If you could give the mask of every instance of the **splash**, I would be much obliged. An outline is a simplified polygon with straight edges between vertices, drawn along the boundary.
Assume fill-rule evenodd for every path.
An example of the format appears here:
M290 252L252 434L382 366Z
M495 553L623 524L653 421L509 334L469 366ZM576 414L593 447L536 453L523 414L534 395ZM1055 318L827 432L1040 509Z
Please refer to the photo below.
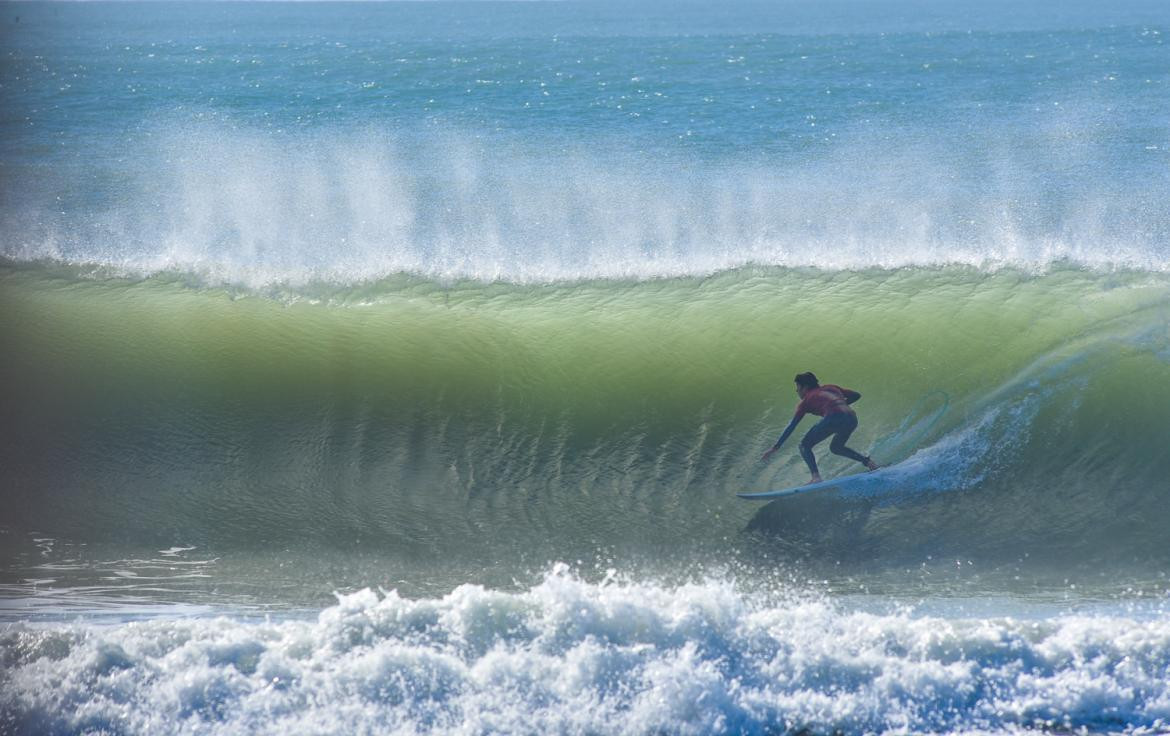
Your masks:
M1 721L17 731L168 733L283 733L290 729L329 733L543 732L638 733L872 732L999 733L1022 729L1148 733L1170 726L1170 698L1164 673L1170 665L1170 626L1163 616L1115 614L966 618L904 610L866 611L805 594L747 592L715 579L675 587L612 578L590 585L561 566L530 589L510 594L465 584L444 597L413 600L369 590L342 596L314 620L168 619L101 627L78 623L48 629L17 625L0 636L5 665L0 710Z

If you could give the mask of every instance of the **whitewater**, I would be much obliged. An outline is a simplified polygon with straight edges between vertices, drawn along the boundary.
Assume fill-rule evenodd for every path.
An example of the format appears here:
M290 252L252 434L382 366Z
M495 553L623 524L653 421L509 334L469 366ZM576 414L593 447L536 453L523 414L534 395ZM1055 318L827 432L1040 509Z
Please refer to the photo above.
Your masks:
M829 3L0 3L0 734L253 734L1162 733L1170 731L1170 144L1166 10L1160 3ZM792 439L768 464L759 460L792 416L794 373L808 371L862 393L852 445L895 467L872 483L764 504L734 494L795 486L808 478ZM826 476L858 470L820 447Z

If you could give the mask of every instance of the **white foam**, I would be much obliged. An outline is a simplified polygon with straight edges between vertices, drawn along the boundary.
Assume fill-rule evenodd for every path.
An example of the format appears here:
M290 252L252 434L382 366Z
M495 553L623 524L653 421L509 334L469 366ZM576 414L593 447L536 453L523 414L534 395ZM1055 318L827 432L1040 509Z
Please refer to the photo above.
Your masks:
M1149 733L1170 728L1170 619L1164 616L1058 614L1047 618L950 618L907 611L869 612L817 597L749 594L722 580L674 586L629 582L585 583L559 567L530 590L509 594L466 584L443 598L412 600L366 590L340 598L314 620L252 621L228 618L159 620L114 626L86 625L10 626L0 639L5 665L0 711L6 725L24 732L223 733L730 733L809 729L814 732L1005 732L1025 728Z

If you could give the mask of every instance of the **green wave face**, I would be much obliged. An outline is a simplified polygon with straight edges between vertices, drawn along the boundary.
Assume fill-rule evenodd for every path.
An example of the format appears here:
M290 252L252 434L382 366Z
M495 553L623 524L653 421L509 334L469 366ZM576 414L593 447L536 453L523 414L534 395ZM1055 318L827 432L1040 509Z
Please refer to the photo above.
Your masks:
M747 527L784 536L777 509L737 500L734 492L797 485L807 477L794 445L813 417L768 466L758 457L787 423L796 400L791 377L802 370L862 392L860 426L850 444L888 463L912 457L906 473L883 497L836 501L868 504L868 515L847 549L891 555L909 544L987 555L1040 549L1114 555L1167 555L1156 542L1170 522L1165 496L1170 487L1170 278L1146 273L1092 273L1072 268L1038 274L953 268L858 272L742 269L703 279L527 285L435 282L407 277L345 289L311 287L294 294L235 293L187 285L179 277L120 282L27 265L0 270L4 442L0 449L8 522L22 528L54 530L81 538L201 539L240 545L313 539L391 547L407 555L565 556L567 550L721 545ZM828 475L856 470L822 446L819 456Z

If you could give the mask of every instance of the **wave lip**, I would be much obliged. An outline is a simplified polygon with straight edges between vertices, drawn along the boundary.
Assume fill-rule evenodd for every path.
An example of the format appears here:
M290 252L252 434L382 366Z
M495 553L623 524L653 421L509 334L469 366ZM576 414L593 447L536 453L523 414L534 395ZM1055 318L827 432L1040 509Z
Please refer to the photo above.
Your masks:
M280 733L292 728L324 733L404 732L612 733L873 732L1006 732L1024 728L1121 732L1156 731L1170 726L1170 623L1161 617L1063 615L1043 620L945 618L908 612L866 613L816 598L780 596L766 602L715 580L674 587L608 580L587 584L558 567L530 590L505 594L466 584L443 598L412 600L366 590L342 597L313 621L169 620L102 628L80 623L52 628L12 627L1 639L7 674L0 706L5 722L22 731L78 732L113 728L130 733Z

